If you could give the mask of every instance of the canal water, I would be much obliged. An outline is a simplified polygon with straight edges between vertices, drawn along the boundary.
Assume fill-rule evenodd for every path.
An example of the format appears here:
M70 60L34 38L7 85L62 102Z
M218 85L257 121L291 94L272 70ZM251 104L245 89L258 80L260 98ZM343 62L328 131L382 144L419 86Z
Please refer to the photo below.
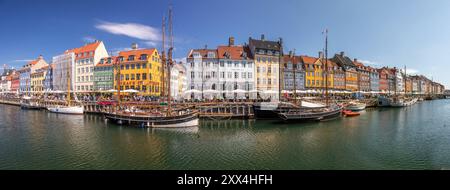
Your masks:
M423 101L409 108L374 108L363 111L360 117L342 118L325 122L298 124L284 124L271 121L237 120L214 121L203 120L200 127L188 129L148 129L130 128L107 123L100 116L94 115L75 116L71 115L61 115L42 111L22 110L17 106L0 105L0 169L450 169L450 100Z

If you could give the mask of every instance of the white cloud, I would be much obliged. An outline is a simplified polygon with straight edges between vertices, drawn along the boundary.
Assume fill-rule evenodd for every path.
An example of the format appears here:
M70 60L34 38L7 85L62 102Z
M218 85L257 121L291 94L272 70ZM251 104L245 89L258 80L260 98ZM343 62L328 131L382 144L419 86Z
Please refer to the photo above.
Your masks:
M11 61L12 62L27 62L34 61L34 59L20 59Z
M146 41L144 43L151 46L155 46L157 42L161 41L161 35L159 29L149 26L136 23L122 23L106 22L102 21L94 27L98 29L117 35L122 35L142 40Z
M142 42L146 45L152 47L156 47L157 43L153 41L144 41L146 42Z
M379 66L382 64L374 61L364 60L357 60L360 62L366 65Z
M418 70L414 69L408 69L407 67L406 71L407 75L413 74L417 74L420 72ZM400 69L401 72L404 72L404 69Z
M112 56L119 55L117 54L121 51L127 51L132 50L131 48L127 47L123 48L113 48L112 47L111 52L107 52L111 54L110 56Z

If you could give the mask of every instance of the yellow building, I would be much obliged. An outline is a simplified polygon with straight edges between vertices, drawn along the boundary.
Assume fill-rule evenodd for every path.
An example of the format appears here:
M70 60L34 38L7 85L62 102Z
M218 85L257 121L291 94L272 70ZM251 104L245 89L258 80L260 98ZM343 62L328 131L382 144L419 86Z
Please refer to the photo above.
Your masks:
M38 69L30 75L31 79L31 91L34 92L43 92L44 90L44 83L45 77L48 67L49 66L45 66L44 68Z
M306 56L301 56L301 58L305 67L305 87L311 89L317 89L324 90L325 88L325 77L326 73L324 72L325 68L325 63L322 63L323 60L319 58L312 57ZM333 88L333 80L334 82L333 72L331 72L333 68L333 64L330 62L328 62L328 67L330 72L328 74L328 88Z
M151 49L136 49L138 48L132 50L119 52L118 62L120 69L120 82L121 90L133 89L140 91L136 94L142 95L159 96L161 92L161 61L160 56L158 52L155 48ZM116 76L114 82L114 86L117 90L118 77L117 79L118 70L114 68L114 76Z

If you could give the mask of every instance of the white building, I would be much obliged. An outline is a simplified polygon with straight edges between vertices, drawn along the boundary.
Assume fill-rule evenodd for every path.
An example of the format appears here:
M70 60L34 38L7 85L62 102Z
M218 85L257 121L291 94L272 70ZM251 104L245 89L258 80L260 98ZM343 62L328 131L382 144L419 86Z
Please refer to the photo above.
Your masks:
M171 97L175 100L179 101L183 99L184 95L183 97L184 92L187 90L186 70L182 63L180 63L174 65L171 70L171 78L170 82L171 88Z
M208 49L198 49L190 50L187 58L186 69L187 80L188 89L184 95L188 99L193 99L202 100L210 94L205 91L214 87L215 89L218 82L218 70L219 68L217 56L217 49Z
M88 92L94 90L94 65L99 62L101 58L109 57L105 47L102 41L96 41L87 45L68 51L74 52L75 56L75 85L76 91L81 92Z
M66 75L70 74L71 78L71 90L74 90L73 85L75 82L75 53L72 51L67 50L64 54L59 55L53 57L52 62L54 65L53 76L53 90L58 91L67 91L68 80L68 76Z
M188 84L187 94L184 98L203 99L244 99L248 98L252 99L256 99L255 82L255 65L250 53L248 47L244 46L234 45L234 38L230 37L228 46L220 46L216 49L195 49L190 51L187 57L186 69L186 73Z

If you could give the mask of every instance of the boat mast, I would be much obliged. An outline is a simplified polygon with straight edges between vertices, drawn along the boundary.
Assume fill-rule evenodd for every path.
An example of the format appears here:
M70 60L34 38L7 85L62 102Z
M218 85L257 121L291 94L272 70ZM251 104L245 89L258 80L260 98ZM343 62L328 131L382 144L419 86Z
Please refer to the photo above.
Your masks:
M68 107L70 107L70 98L71 100L70 93L70 89L71 85L69 84L71 84L70 79L71 75L70 77L70 69L69 71L70 66L70 64L67 68L67 85L68 89L67 87L68 92L67 97Z
M117 93L118 91L118 105L120 109L121 101L121 97L120 93L121 89L121 60L120 56L116 58L117 60L116 66L117 70L117 76L118 80L117 78L118 83L117 88L118 88Z
M162 71L161 84L161 91L160 95L163 102L164 101L165 91L165 74L166 60L165 43L165 27L166 25L165 16L163 16L162 21L162 56L161 67Z
M406 64L404 67L404 87L405 97L407 95L407 91L406 88L407 84L406 79L407 81L406 68Z
M293 69L293 73L294 83L293 81L294 87L294 102L296 106L297 104L297 97L296 90L297 92L296 87L296 70L298 65L297 64L295 54L295 50L294 48L293 59L293 65L292 63Z
M167 73L168 78L167 91L168 109L167 115L170 116L171 114L171 87L170 83L171 75L171 67L173 64L173 56L172 58L173 50L173 32L172 9L172 5L170 5L169 8L169 37L170 47L168 51Z
M325 32L325 92L326 102L326 106L330 105L329 104L328 95L328 60L327 56L328 52L328 29L326 29Z

